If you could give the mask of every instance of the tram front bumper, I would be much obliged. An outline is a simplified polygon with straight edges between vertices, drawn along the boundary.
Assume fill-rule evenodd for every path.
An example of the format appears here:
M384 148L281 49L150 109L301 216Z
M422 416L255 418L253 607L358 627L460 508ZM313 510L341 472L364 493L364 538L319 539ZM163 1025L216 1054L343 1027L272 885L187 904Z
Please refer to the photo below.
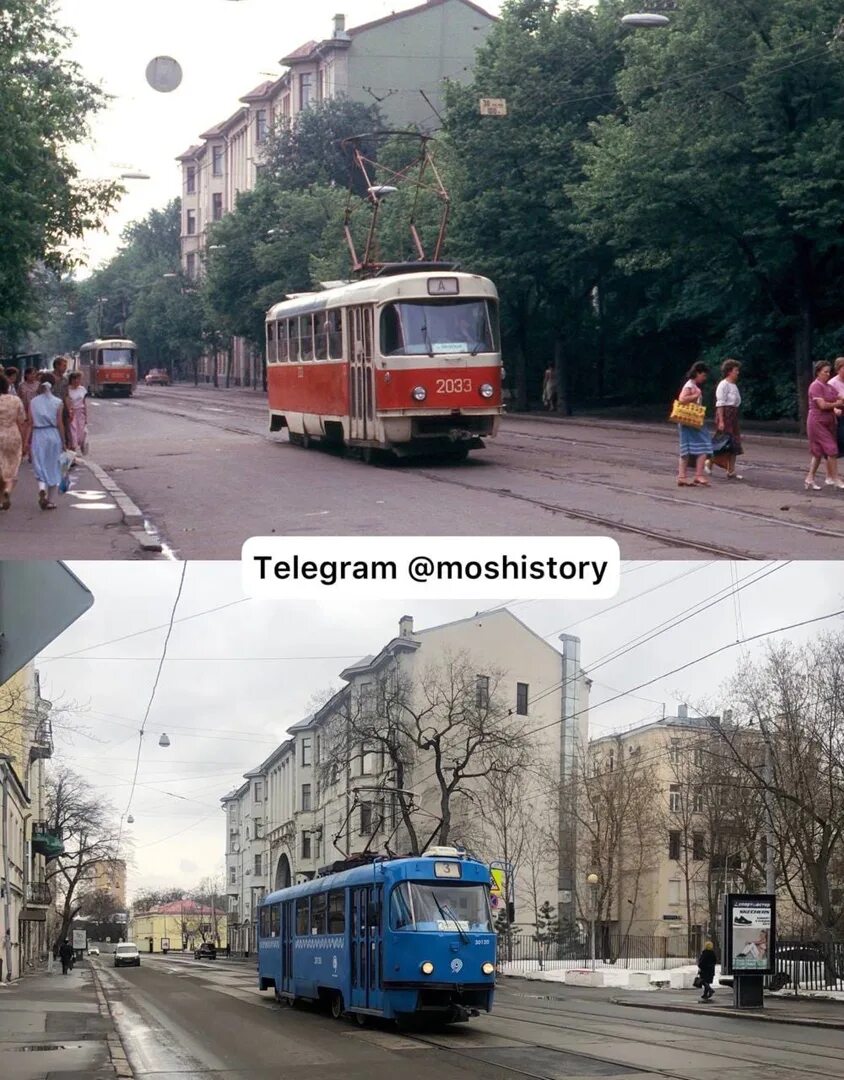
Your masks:
M460 414L452 415L382 415L385 438L398 454L419 452L452 447L483 447L483 437L491 437L497 435L500 419L499 413Z

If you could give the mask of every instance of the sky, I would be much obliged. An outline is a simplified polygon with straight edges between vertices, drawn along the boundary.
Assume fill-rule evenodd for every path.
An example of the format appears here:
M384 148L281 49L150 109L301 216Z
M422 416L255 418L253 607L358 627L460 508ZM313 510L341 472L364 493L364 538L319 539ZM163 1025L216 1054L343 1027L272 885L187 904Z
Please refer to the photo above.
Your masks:
M76 36L68 54L80 64L87 78L111 95L109 107L93 117L91 141L74 148L73 156L85 178L116 178L124 170L148 173L150 180L126 181L127 193L104 231L87 235L85 245L90 270L116 251L122 229L181 193L181 172L175 160L206 129L229 116L239 107L239 98L269 77L281 75L280 58L308 40L330 37L335 13L345 13L348 28L415 5L417 0L312 0L300 6L290 0L178 0L58 0L58 17ZM157 93L144 81L148 61L159 55L173 56L185 73L179 89L169 93ZM495 15L500 9L500 0L481 0L481 6Z
M174 884L187 888L223 867L224 821L218 800L279 744L288 726L306 715L315 697L340 686L339 672L352 660L376 651L397 634L400 615L413 614L417 629L470 615L505 601L380 601L364 607L324 599L318 603L243 599L239 562L189 563L164 666L148 721L127 835L133 846L128 891ZM827 563L624 563L619 597L610 601L516 601L506 605L530 627L553 643L562 630L581 637L583 666L593 680L589 732L594 736L674 714L680 701L702 709L717 703L722 683L765 646L763 641L729 649L710 659L691 663L710 650L844 607L834 572ZM182 565L165 563L92 562L68 564L95 596L93 606L37 659L44 696L56 706L54 766L66 762L122 813L126 811L142 718L150 694ZM707 603L711 606L648 642L632 648L635 638ZM837 625L834 620L790 633L800 641ZM639 685L680 667L686 668L638 690ZM162 731L172 740L169 749L157 746Z

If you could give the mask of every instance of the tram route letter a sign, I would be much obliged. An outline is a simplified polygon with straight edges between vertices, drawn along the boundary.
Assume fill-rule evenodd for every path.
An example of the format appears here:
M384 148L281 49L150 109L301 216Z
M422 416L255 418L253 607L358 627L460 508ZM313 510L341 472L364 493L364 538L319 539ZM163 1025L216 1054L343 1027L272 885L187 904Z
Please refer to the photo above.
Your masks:
M776 897L771 894L727 894L724 898L723 924L724 930L722 969L725 974L740 975L767 975L775 973L776 949Z

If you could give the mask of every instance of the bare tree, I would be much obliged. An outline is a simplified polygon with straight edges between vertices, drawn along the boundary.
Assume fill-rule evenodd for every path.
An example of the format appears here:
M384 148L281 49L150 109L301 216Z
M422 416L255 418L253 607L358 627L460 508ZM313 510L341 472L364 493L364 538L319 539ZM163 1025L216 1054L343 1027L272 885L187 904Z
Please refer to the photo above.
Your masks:
M801 648L789 643L770 646L764 659L743 669L729 684L734 723L720 725L719 731L744 775L767 800L775 840L778 871L792 902L825 941L839 939L844 931L844 890L841 872L844 861L844 635L830 633Z
M220 928L226 917L223 908L226 896L224 878L220 872L203 878L197 888L191 892L192 899L209 911L202 924L202 940L212 940L218 947L221 942Z
M60 914L57 943L66 937L71 924L82 905L85 885L96 866L115 861L120 857L118 820L114 809L77 774L64 766L48 774L46 785L46 803L49 828L62 838L65 852L47 864L46 879L53 885Z

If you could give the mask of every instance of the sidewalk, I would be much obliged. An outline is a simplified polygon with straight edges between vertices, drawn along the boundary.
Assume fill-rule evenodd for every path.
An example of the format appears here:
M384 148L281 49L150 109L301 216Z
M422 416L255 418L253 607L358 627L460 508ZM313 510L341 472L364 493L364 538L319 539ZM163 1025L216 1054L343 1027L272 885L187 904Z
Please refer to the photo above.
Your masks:
M759 1021L844 1030L844 1004L832 1001L823 1001L815 998L766 995L764 1009L736 1009L732 1006L733 996L731 988L723 987L717 992L711 1003L704 1004L699 1001L699 990L678 991L658 990L613 997L612 1002L617 1005L656 1010L664 1012L704 1013L744 1020L750 1019Z
M38 505L38 486L30 464L25 461L21 465L18 483L13 491L11 509L0 513L0 557L25 559L53 559L59 551L64 559L136 559L151 551L161 551L154 538L145 534L142 513L96 463L81 463L71 470L71 488L66 495L59 495L56 511L42 511Z
M59 964L52 975L41 971L0 987L0 1076L5 1080L127 1080L133 1076L127 1062L104 1000L96 984L89 963L82 961L65 977Z

